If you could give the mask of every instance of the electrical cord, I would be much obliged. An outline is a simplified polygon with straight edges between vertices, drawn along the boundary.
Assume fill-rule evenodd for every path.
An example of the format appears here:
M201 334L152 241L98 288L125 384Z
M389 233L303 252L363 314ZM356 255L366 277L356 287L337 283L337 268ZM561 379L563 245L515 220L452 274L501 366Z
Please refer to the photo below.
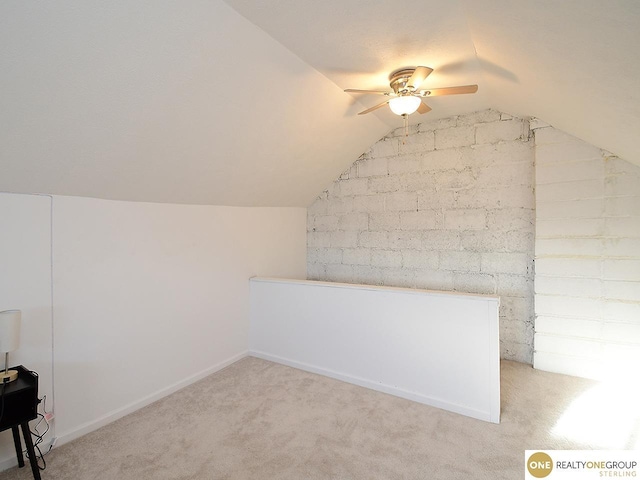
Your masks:
M8 379L5 377L3 380L2 385L2 389L0 405L0 421L2 420L4 412L5 400L5 394L4 396L6 384L8 383Z
M36 460L39 470L44 471L46 468L46 461L44 457L50 452L54 445L50 445L48 450L43 453L40 446L44 441L44 437L50 430L51 426L46 418L45 414L49 412L46 411L46 402L47 396L46 394L40 399L38 399L38 404L42 404L44 414L40 413L37 413L38 420L33 429L29 429L30 434L35 437L35 441L33 443L35 453L37 451L36 456ZM46 427L44 432L40 434L38 428L44 420ZM39 377L38 373L34 371L29 372L38 379ZM23 452L28 459L29 457L28 450ZM40 465L40 461L42 462L42 466Z
M46 394L37 402L42 404L44 414L42 413L37 413L38 417L38 420L32 431L30 428L30 434L35 437L34 446L34 451L37 451L36 456L36 460L39 470L43 471L47 468L45 457L52 449L54 445L50 445L48 450L43 453L40 446L44 441L44 437L50 431L51 426L46 417L46 401L47 397ZM43 421L45 422L46 428L41 434L38 429ZM37 376L37 372L31 372L34 374ZM25 452L25 453L28 458L28 452ZM41 460L42 466L39 464Z
M38 404L42 403L45 414L37 413L38 422L36 424L33 428L33 430L29 429L29 433L36 438L34 445L34 453L37 449L36 460L39 470L44 471L46 468L46 461L44 456L50 452L52 448L51 444L49 448L43 455L40 445L44 440L44 436L50 431L50 425L45 416L46 412L46 393L41 399L38 399ZM0 422L2 419L4 414L5 402L5 389L9 379L5 377L2 382L1 386L0 401ZM47 426L43 433L39 432L38 428L41 424L43 420ZM29 457L28 451L24 450L23 453L28 459ZM38 374L33 371L29 371L37 378ZM42 463L42 467L38 461L38 456Z
M42 471L46 469L46 461L44 457L51 449L51 445L48 451L43 454L40 448L40 444L44 441L44 437L50 429L50 426L43 414L38 413L39 420L33 430L30 430L30 434L36 438L35 442L33 442L34 447L34 451L37 451L36 456L36 461L38 464L38 468ZM39 433L37 427L41 424L44 419L46 424L46 428L43 433ZM28 452L24 451L25 455L29 458ZM41 460L43 465L41 467L38 460Z

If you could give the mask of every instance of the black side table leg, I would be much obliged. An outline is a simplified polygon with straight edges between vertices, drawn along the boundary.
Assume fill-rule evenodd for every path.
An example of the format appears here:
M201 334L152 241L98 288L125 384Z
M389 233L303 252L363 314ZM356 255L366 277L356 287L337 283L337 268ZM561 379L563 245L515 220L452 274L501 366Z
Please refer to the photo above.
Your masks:
M22 451L22 447L20 438L19 434L18 425L12 427L12 430L15 448L18 461L18 465L21 469L25 465Z
M35 480L41 480L40 471L38 466L33 443L31 435L29 428L28 422L21 423L21 426L23 435L27 449L28 454L32 470L33 475Z

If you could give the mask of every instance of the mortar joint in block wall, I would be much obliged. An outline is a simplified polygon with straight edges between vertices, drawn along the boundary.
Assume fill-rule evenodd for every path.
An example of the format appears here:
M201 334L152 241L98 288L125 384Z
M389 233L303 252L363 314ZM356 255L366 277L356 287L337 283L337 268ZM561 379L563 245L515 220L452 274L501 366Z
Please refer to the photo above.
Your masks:
M309 233L309 271L319 280L348 282L475 293L496 293L504 299L500 314L508 324L506 344L519 346L507 354L507 358L530 363L533 344L529 340L527 321L533 314L533 268L526 264L533 259L533 222L521 217L529 211L514 207L528 206L533 196L533 177L527 183L520 180L522 176L533 175L533 151L520 145L532 136L529 120L489 110L417 124L407 140L408 147L400 147L399 128L378 141L346 171L327 192L327 199L310 208L309 222L320 231Z
M522 119L522 132L521 139L523 142L527 142L533 139L533 132L531 128L531 124L530 119L529 117L526 117Z

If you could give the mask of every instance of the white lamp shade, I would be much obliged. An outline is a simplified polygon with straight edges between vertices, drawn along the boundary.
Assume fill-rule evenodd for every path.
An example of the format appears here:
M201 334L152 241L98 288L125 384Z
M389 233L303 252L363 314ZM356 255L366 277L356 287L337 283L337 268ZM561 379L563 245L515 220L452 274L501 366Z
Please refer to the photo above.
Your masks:
M406 96L401 96L393 98L389 101L389 106L392 111L397 115L411 114L415 112L418 108L421 102L420 98L413 96L408 95Z
M21 310L8 310L0 312L0 352L4 353L13 351L17 349L19 345L21 317Z

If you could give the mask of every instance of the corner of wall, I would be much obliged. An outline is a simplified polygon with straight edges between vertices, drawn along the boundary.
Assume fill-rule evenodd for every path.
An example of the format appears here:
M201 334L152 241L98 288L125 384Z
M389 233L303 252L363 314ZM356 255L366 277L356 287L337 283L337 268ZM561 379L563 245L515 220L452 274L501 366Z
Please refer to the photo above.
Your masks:
M503 357L531 363L533 335L533 240L534 228L533 155L529 121L492 110L441 119L412 126L407 137L402 129L396 129L378 141L332 184L308 209L308 277L312 279L501 295L501 343Z

